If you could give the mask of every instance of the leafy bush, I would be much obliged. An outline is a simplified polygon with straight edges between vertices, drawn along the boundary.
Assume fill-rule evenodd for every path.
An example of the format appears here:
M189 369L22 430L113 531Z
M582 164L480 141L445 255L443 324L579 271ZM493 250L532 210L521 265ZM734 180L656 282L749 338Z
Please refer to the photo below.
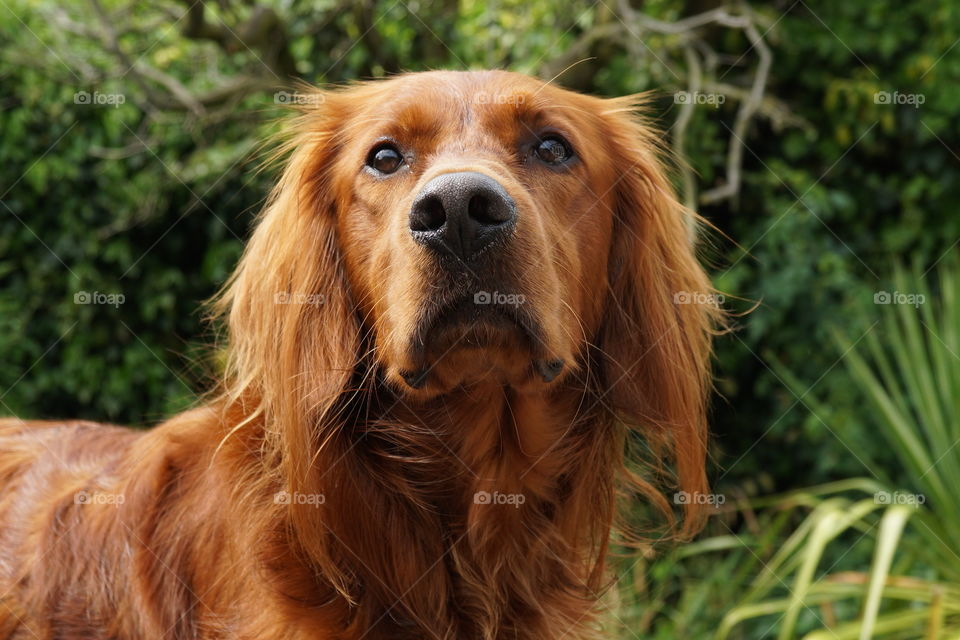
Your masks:
M79 4L9 0L0 12L0 391L0 411L30 417L78 416L132 423L151 422L187 404L204 380L194 363L204 336L197 309L232 269L253 214L266 193L272 175L255 173L256 151L275 117L273 64L290 66L254 51L188 38L163 5L104 0L101 4L134 26L118 36L130 62L120 66L101 39L77 35L84 27L98 35L103 23ZM960 232L960 183L953 149L960 147L954 120L960 76L960 9L947 3L878 1L867 3L756 2L750 5L761 17L775 58L767 92L776 108L747 131L743 186L735 201L707 205L701 212L740 246L713 234L704 239L721 290L762 304L718 347L719 398L713 416L719 484L759 493L849 477L859 471L847 447L893 461L887 448L858 432L838 438L810 414L770 368L774 358L786 363L811 393L825 393L823 419L830 424L852 424L862 420L851 377L836 363L828 328L877 291L890 289L883 267L895 256L911 255L927 266L954 247ZM557 81L578 90L614 96L653 88L663 96L651 114L666 131L677 117L670 95L685 64L678 37L660 34L629 46L601 38L579 47L592 30L619 25L612 3L572 2L355 3L264 2L286 24L295 73L311 83L340 82L404 70L500 66L552 76L576 61ZM705 190L721 179L737 104L698 107L687 133L689 160ZM133 61L161 72L197 94L231 80L251 86L199 115L184 107L158 110L129 67ZM702 33L703 40L724 62L717 81L743 91L744 73L755 65L742 33L721 29ZM643 3L645 13L672 21L700 8L701 3L660 0ZM205 3L211 23L251 10L252 3ZM73 304L74 293L123 293L120 307ZM78 92L122 93L127 100L116 107L75 103ZM925 96L923 105L878 103L878 91Z
M897 269L893 281L897 292L881 292L859 323L871 328L860 341L837 335L836 344L856 385L855 401L870 409L861 425L843 425L844 430L859 429L880 441L872 447L848 452L873 477L841 481L742 504L718 519L713 528L724 532L668 554L653 566L657 593L633 595L636 611L645 612L659 637L765 638L774 636L783 640L801 635L808 640L871 638L948 638L960 634L960 510L956 496L960 475L960 261L950 260L941 268L938 286L925 285L921 268ZM823 395L806 399L815 414L826 411ZM805 388L788 370L779 371L799 395ZM734 513L745 519L736 534L727 522ZM874 454L885 449L894 457L894 465ZM681 584L685 574L693 577L689 584Z

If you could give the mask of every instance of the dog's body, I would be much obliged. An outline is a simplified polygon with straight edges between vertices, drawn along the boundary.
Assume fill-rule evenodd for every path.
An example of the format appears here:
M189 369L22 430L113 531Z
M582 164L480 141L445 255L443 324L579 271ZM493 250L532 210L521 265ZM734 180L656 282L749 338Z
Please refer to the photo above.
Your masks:
M287 169L218 308L229 328L229 362L220 387L207 403L144 433L86 423L1 423L0 434L0 638L286 638L495 640L593 637L597 602L609 579L604 562L619 491L640 492L669 516L670 507L649 480L624 466L633 431L644 434L656 454L672 461L678 487L704 491L704 414L711 321L717 313L706 304L674 304L677 293L706 293L710 286L688 247L682 215L658 166L650 132L630 118L628 105L573 94L513 73L432 73L407 76L326 94L298 122ZM697 505L687 505L686 530L697 526Z
M255 443L232 437L216 448L229 429L216 409L204 408L184 414L145 433L89 423L3 423L3 496L0 503L2 580L6 592L0 614L13 638L273 638L332 638L352 617L347 601L316 576L287 539L281 485L268 486L259 477L240 482L261 467ZM566 423L536 399L513 401L508 411L527 415L526 427L544 425L546 433L529 433L506 455L496 450L505 426L499 420L508 404L504 398L487 397L465 407L464 419L486 422L487 442L464 441L448 452L438 440L419 474L426 480L418 497L432 505L450 505L447 513L426 513L420 519L414 505L395 505L396 514L379 513L377 506L391 496L374 496L382 479L359 475L343 506L350 515L343 531L329 533L347 561L356 553L382 554L377 563L396 566L397 575L369 576L378 606L365 606L367 618L354 621L351 636L375 638L402 638L405 626L415 638L416 617L429 616L456 624L474 608L470 620L482 621L485 608L498 596L520 603L526 598L564 597L549 615L565 616L567 627L589 612L597 594L590 593L586 573L577 573L546 544L561 528L531 509L558 473L556 456L537 462ZM514 487L495 486L488 480L503 463L531 469ZM478 504L476 493L524 495L523 505ZM536 565L537 584L521 585L532 593L496 593L510 587L511 572L523 578ZM452 565L490 562L491 576L459 577ZM449 638L480 637L474 628L451 628ZM426 603L427 611L405 611L403 598ZM320 512L333 497L325 495L324 505L303 499L301 507ZM609 461L597 461L582 474L613 468ZM448 590L457 594L456 611L442 600ZM456 431L446 420L435 425L438 434ZM500 634L507 633L506 621L490 621ZM398 472L386 461L383 474ZM546 617L541 624L559 624Z

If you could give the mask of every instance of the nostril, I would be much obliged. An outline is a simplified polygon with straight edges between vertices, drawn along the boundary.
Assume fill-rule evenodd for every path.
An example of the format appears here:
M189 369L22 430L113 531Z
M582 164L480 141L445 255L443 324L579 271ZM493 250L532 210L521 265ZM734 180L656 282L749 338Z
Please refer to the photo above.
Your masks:
M491 216L491 207L488 199L485 195L477 194L471 197L468 203L467 211L469 217L482 225L494 225L500 222Z
M476 194L471 197L468 204L468 216L481 225L486 226L497 226L509 220L509 214L506 210L506 207L497 207L486 194Z
M446 213L442 203L438 197L431 196L426 198L417 204L414 213L410 219L410 229L413 231L436 231L443 227L446 221Z

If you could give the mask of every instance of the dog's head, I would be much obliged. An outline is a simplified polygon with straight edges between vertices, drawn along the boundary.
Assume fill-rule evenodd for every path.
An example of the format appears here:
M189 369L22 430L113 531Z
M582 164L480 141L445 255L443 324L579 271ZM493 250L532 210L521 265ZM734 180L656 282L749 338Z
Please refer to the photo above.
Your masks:
M607 100L573 93L517 73L493 72L424 72L300 97L305 105L288 146L292 156L222 303L230 309L231 353L236 387L252 393L274 420L304 420L316 424L362 368L414 402L426 402L455 390L489 382L531 393L590 387L598 404L670 443L682 483L689 488L703 487L704 411L712 307L709 284L689 245L684 208L677 203L658 159L656 135L635 117L630 99Z
M577 365L579 356L598 329L605 301L607 263L614 229L615 185L629 159L611 157L602 146L609 138L597 100L561 90L516 74L447 72L407 76L332 97L353 104L333 172L336 192L344 194L343 206L337 208L338 232L350 286L375 339L375 358L393 384L431 396L462 385L486 381L525 387L555 383Z

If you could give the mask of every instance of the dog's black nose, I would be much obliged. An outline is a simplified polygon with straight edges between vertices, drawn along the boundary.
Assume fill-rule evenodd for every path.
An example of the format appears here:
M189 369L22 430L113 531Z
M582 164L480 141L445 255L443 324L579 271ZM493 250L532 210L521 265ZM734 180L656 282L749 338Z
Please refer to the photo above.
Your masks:
M409 217L409 227L415 241L437 252L451 254L465 261L471 259L493 243L508 236L515 224L517 215L515 202L495 179L477 172L455 172L441 175L429 181L415 199Z

